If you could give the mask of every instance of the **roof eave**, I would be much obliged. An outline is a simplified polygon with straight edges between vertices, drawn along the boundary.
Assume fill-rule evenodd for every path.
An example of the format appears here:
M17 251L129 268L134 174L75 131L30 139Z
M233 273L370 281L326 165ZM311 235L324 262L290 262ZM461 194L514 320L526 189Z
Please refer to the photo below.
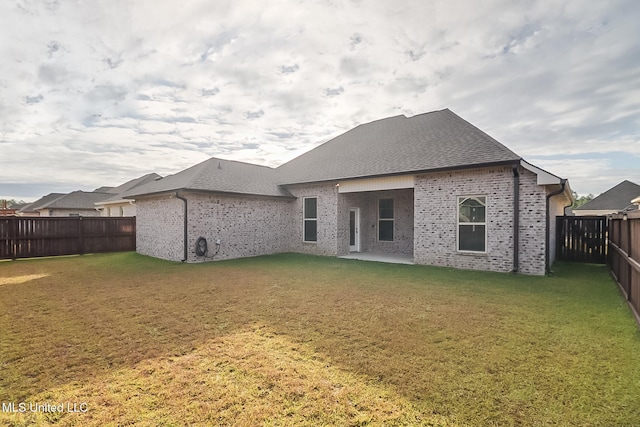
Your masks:
M102 206L114 204L130 203L133 201L131 200L130 200L122 198L123 199L104 201L102 201L94 203L94 204L98 206Z
M521 159L520 164L523 168L532 172L537 175L537 184L542 186L553 185L563 185L563 193L568 200L573 203L573 196L571 188L568 180L557 176L538 167L529 163L523 159Z
M210 194L232 195L243 196L265 197L272 198L292 199L296 199L296 197L292 195L280 194L282 195L272 194L249 193L226 191L197 189L185 187L183 188L179 188L148 193L126 196L123 198L136 200L143 197L154 197L166 195L173 195L177 192L203 193Z
M282 183L283 186L289 186L307 184L322 183L355 179L388 177L392 176L413 175L451 171L467 170L501 166L514 166L518 165L521 159L512 159L514 160L509 160L462 165L427 169L411 170L386 173L354 176L339 177L317 180Z

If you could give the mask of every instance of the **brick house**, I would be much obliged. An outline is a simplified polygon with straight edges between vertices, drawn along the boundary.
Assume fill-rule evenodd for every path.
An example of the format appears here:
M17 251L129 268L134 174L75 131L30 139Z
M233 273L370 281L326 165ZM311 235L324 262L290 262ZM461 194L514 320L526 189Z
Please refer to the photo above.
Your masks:
M572 200L568 182L528 163L500 143L449 110L445 109L411 117L397 116L361 125L276 168L213 158L178 173L139 187L123 197L135 199L137 207L137 249L139 253L170 260L192 262L290 252L335 256L363 253L403 255L415 263L459 268L542 275L555 258L555 219Z

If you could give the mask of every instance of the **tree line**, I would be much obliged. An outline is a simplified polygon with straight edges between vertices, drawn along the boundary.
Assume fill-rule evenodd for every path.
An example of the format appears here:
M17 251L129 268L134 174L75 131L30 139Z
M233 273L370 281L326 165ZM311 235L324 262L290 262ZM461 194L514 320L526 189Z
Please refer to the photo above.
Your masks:
M0 209L12 209L15 207L20 206L26 204L26 202L22 200L8 199L0 199Z
M581 196L579 197L577 192L573 191L572 192L574 200L572 207L572 209L575 209L580 207L587 203L595 198L595 196L591 193L585 196Z

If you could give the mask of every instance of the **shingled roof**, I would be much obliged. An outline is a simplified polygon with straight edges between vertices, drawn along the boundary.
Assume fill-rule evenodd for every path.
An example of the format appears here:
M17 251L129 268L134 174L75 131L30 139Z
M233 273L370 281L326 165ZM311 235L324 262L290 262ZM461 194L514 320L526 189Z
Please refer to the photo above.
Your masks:
M141 195L156 194L180 190L211 191L228 193L288 197L293 197L286 190L278 186L278 182L276 170L269 167L229 160L220 159L214 157L173 175L170 175L150 183L138 187L126 193L125 198L134 198Z
M275 169L241 162L212 158L183 171L141 186L125 193L125 198L135 198L142 195L156 194L180 190L195 190L230 193L292 197L285 189L286 185L366 177L413 173L504 164L513 164L522 160L519 156L485 133L449 110L445 110L408 117L401 115L360 125Z
M349 131L284 164L277 169L281 176L282 183L288 184L406 173L460 168L503 163L514 163L522 158L491 137L455 114L448 109L412 116L397 116L360 125Z
M123 184L108 191L109 194L116 194L104 200L95 203L101 205L113 203L120 202L130 193L134 191L137 187L153 182L161 178L161 176L155 173L149 173L138 178L128 181Z
M109 193L87 192L83 191L75 191L57 198L47 203L41 205L36 208L37 210L46 209L88 209L90 210L95 208L95 203L106 199L112 195Z
M577 211L587 211L604 210L621 211L638 209L631 201L639 196L640 196L640 185L634 183L630 181L626 180L606 191L580 207L575 209Z
M19 209L18 213L35 213L37 209L44 205L53 201L65 195L64 193L51 193L35 201L26 205L20 209Z

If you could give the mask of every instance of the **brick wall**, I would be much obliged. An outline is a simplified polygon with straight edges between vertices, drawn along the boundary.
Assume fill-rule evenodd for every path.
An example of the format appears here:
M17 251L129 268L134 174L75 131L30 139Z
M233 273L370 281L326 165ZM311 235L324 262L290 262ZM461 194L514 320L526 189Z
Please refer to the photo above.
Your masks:
M417 176L414 195L415 205L414 259L416 263L460 268L506 272L513 271L513 174L511 168L504 167L428 174ZM536 185L536 175L520 167L520 242L519 259L520 272L527 274L544 274L545 222L545 188ZM457 218L458 196L482 195L487 197L487 230L486 253L465 253L457 251Z
M546 191L545 187L537 185L537 176L533 173L520 167L520 226L519 259L519 272L524 274L539 275L545 275L545 268L546 202Z
M317 255L334 256L338 255L338 235L340 234L340 241L344 241L344 231L342 224L338 219L338 190L334 183L301 186L293 186L287 189L298 198L293 202L292 219L290 234L290 251ZM318 221L317 228L317 243L303 242L303 197L316 197Z
M294 202L289 199L281 199L262 197L204 194L186 194L189 201L188 248L189 262L200 262L215 259L227 259L270 254L290 251L291 232L293 219L291 213ZM195 248L198 237L204 237L208 244L208 253L206 257L196 256ZM216 250L215 242L219 239L221 243L218 254L212 258Z
M138 253L168 260L179 261L183 260L183 202L171 195L170 197L162 197L148 198L136 200L137 211L136 228L136 249Z
M513 268L513 173L509 166L465 171L444 172L421 175L416 178L415 189L339 194L334 183L291 186L289 190L296 200L261 197L202 194L192 193L185 195L189 200L188 262L196 262L209 260L195 255L195 245L199 237L207 238L210 257L215 251L217 238L222 242L216 260L291 251L318 255L333 256L346 254L349 250L349 207L359 207L361 215L361 251L414 254L415 263L469 269L510 272ZM155 198L137 200L138 253L179 261L183 256L183 202L175 197ZM544 274L546 188L536 185L536 175L520 167L520 213L519 272L526 274ZM457 220L458 196L482 195L487 197L487 253L464 253L457 251ZM394 242L377 242L378 198L394 198L395 217ZM303 242L303 197L316 197L318 212L317 243Z
M188 235L187 262L199 262L269 254L290 251L291 213L293 201L281 199L241 196L186 193L181 195L188 200ZM184 206L183 201L174 196L137 199L137 251L142 254L180 262L184 256ZM208 250L207 256L197 256L195 252L197 239L203 237L207 240ZM221 243L218 254L214 256L216 249L215 241L219 239Z

